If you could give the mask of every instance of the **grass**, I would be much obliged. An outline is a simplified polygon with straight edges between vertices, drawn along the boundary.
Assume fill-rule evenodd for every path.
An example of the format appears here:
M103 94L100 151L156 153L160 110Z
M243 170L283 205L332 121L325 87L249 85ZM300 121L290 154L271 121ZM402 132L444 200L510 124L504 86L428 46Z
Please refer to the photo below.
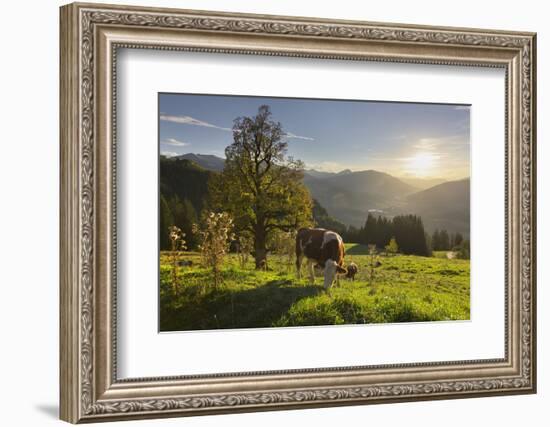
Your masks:
M310 284L307 278L297 279L293 266L288 266L283 258L270 256L268 271L255 271L251 259L244 269L239 266L236 256L228 256L222 271L223 284L215 288L212 284L211 272L201 266L199 253L184 252L181 258L193 262L192 266L178 267L179 292L174 294L171 283L170 261L167 253L161 253L160 318L162 331L268 327L382 323L454 320L468 320L470 315L470 263L466 260L398 255L391 257L380 256L381 265L374 270L373 281L369 280L367 246L346 243L346 262L354 262L360 267L355 282L341 278L339 287L332 287L328 293L322 287L322 272L317 276L315 285Z

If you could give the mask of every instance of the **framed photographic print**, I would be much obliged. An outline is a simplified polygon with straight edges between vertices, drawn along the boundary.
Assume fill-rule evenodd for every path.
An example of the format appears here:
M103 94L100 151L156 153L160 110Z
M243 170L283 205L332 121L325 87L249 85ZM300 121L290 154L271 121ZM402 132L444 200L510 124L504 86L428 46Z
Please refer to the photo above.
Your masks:
M87 4L73 4L61 7L61 418L72 423L83 422L527 393L536 391L535 184L535 34L529 33Z

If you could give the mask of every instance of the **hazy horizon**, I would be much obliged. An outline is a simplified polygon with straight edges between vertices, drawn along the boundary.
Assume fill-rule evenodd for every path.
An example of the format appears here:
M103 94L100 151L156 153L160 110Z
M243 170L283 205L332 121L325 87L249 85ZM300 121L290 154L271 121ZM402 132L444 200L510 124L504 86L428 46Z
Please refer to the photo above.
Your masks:
M470 178L470 107L466 105L363 101L326 100L215 95L159 94L159 130L160 154L168 156L191 154L213 155L225 159L224 148L232 142L232 124L234 119L240 116L252 116L256 113L259 106L265 104L270 106L273 120L281 122L288 144L288 154L303 161L307 169L336 173L346 170L357 171L374 170L387 173L400 178L456 180Z
M345 169L333 171L321 170L309 167L306 163L304 170L306 172L310 171L332 174L339 174L347 171L356 172L362 172L373 171L377 172L386 173L400 179L408 179L432 181L437 180L446 181L459 181L464 179L468 179L471 177L469 175L453 178L452 179L435 176L425 177L420 176L394 175L384 170L380 169L359 169L353 170L349 169ZM211 154L189 151L190 152L174 153L160 153L167 158L183 156L191 154L191 155L208 156L213 156L222 160L225 160L225 156L221 155Z

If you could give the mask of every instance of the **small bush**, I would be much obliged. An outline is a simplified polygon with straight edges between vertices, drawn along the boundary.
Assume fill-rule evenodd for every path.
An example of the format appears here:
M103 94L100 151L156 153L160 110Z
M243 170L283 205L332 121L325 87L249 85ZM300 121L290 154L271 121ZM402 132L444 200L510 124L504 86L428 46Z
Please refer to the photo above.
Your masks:
M392 237L388 244L388 245L385 246L386 253L391 256L397 254L399 248L398 247L395 237Z
M241 233L238 238L238 257L240 266L244 269L246 267L249 258L254 246L254 242L252 236L247 233Z
M273 235L271 239L271 247L273 252L281 257L286 267L286 270L289 271L294 263L295 255L296 235L296 231L276 231Z
M220 213L211 212L204 217L202 227L200 227L196 224L193 225L193 232L199 236L200 241L199 248L204 266L212 268L215 288L219 285L221 278L220 271L226 255L229 250L229 243L233 238L232 232L233 226L233 221L230 215L224 212Z
M177 276L179 256L179 251L187 249L185 239L185 235L179 227L173 225L168 228L169 237L171 244L172 271L171 277L173 292L178 292L178 281Z
M463 240L459 246L458 245L458 250L456 253L456 257L459 259L470 259L470 241L468 240Z

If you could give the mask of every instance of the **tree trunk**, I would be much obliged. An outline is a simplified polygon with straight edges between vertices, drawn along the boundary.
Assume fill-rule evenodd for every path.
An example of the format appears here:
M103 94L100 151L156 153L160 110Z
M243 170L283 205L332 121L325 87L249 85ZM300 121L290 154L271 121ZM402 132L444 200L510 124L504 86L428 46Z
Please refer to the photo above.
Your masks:
M255 265L256 269L267 269L267 261L266 238L266 231L264 227L258 226L256 229L254 241L255 255Z

